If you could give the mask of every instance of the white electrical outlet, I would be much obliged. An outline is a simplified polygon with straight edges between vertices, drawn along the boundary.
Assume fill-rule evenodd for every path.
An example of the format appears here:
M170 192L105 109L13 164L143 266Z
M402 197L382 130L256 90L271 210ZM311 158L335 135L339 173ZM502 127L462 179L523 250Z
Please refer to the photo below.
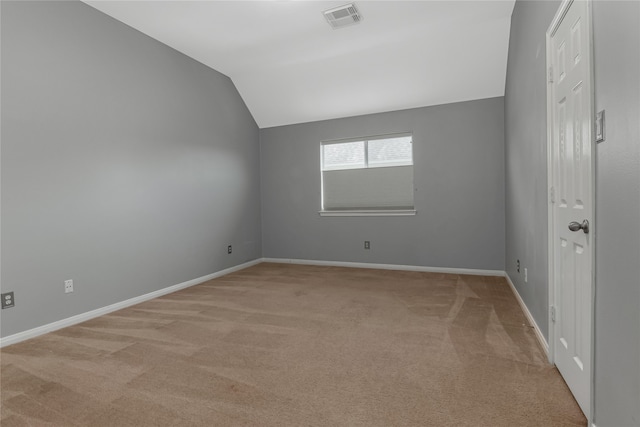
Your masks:
M528 273L527 268L524 268L524 280L526 284L528 280Z
M64 287L65 293L69 293L73 292L74 288L73 287L73 280L65 280L64 283Z

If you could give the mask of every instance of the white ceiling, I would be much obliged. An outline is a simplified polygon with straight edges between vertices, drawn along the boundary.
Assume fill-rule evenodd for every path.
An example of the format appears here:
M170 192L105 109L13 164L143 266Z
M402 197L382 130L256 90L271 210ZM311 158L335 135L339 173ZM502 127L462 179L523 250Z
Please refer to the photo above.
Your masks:
M228 76L232 79L260 128L499 96L504 94L510 19L515 0L501 1L355 1L363 17L362 23L339 29L331 29L322 14L324 10L346 4L349 0L333 1L140 1L86 0L88 4Z

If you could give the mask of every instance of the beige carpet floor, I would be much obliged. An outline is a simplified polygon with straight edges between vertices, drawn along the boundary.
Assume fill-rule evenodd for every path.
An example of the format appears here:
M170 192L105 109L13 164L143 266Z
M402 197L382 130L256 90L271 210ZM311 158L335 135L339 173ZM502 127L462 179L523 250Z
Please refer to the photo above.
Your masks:
M585 418L556 369L548 365L531 329L504 278L266 263L40 337L1 349L1 427L18 426L510 426L586 426Z

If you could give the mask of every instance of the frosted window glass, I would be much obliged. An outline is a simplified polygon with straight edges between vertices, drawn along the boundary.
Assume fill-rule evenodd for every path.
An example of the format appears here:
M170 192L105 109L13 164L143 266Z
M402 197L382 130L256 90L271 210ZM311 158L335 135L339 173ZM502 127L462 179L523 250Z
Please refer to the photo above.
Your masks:
M410 165L412 165L412 138L408 136L402 137L383 139L379 139L368 141L368 165L371 167Z
M323 145L323 162L324 170L349 169L361 168L365 167L364 141L329 144Z

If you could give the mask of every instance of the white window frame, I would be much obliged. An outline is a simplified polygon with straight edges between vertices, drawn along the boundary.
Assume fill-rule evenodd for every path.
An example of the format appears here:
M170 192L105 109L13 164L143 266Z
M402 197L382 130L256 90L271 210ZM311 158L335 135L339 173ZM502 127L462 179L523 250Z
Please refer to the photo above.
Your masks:
M398 166L414 166L413 137L413 132L404 132L400 133L396 133L331 140L321 141L320 148L321 195L321 210L318 212L320 216L333 217L385 216L414 216L417 212L415 208L415 197L414 200L414 209L364 209L342 210L324 210L324 185L323 172L327 171L382 168ZM401 138L403 137L411 137L411 162L398 162L397 164L379 165L370 166L368 156L368 142L382 139ZM351 142L364 142L364 166L324 169L324 152L323 147L327 145L348 143Z

